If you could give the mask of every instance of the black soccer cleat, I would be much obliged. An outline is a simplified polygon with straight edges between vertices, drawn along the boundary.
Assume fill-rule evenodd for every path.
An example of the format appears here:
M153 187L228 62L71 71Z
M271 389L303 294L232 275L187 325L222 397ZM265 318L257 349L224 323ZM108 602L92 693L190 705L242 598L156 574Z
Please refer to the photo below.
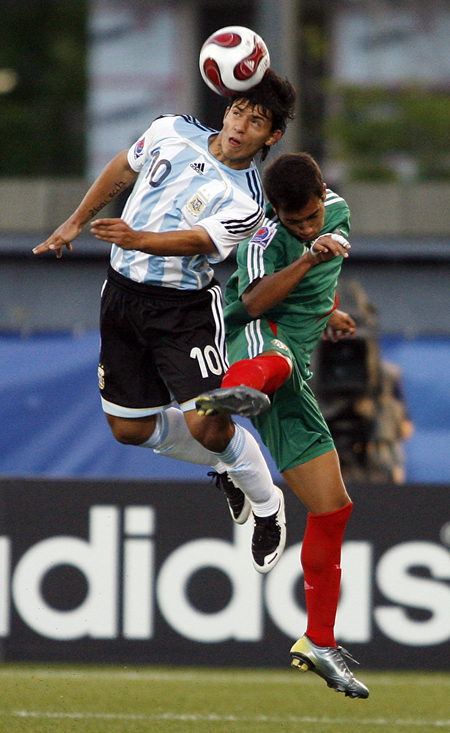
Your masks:
M254 530L252 542L252 554L254 567L259 573L264 574L268 573L277 563L281 557L286 543L286 524L285 519L284 496L282 490L277 487L280 499L279 507L276 513L267 517L259 517L254 514Z
M250 515L251 507L249 500L242 490L234 485L226 472L220 473L213 471L206 474L212 477L211 481L215 481L217 489L224 491L228 504L230 512L234 522L241 525L245 523Z

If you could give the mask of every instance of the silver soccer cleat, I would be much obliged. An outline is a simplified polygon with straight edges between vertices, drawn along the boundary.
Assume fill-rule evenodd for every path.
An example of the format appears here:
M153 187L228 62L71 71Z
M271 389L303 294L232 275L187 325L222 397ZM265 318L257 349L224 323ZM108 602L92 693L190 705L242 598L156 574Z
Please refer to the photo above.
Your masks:
M242 385L234 387L217 389L199 396L196 400L196 407L199 415L203 415L226 414L226 415L237 414L247 418L256 416L268 410L271 404L269 397L265 394L248 386Z
M338 692L344 692L349 698L366 698L370 695L368 688L356 679L344 660L344 656L358 664L343 647L318 647L305 635L293 645L290 651L292 660L290 664L302 671L312 671L324 679L329 687Z

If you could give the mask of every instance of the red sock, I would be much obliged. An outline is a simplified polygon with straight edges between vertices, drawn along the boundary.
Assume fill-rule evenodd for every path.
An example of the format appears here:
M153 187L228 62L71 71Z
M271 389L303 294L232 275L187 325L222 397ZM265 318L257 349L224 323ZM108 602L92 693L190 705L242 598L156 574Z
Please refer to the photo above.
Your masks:
M291 369L289 362L281 355L269 355L262 354L252 359L244 359L233 364L228 370L222 382L222 388L244 385L258 390L269 395L274 393L287 379L290 375Z
M306 634L313 643L319 646L336 646L334 634L334 626L340 590L341 570L340 563L341 549L345 528L353 507L352 503L336 511L324 514L308 514L307 524L302 547L301 558L304 574L306 603L308 622Z

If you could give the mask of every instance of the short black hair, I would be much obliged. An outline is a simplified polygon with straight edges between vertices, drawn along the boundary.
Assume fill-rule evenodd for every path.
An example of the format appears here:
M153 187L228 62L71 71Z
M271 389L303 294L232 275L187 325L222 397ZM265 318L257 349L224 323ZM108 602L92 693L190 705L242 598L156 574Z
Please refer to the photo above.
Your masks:
M295 115L296 92L292 84L287 78L283 79L275 72L269 68L265 73L263 79L258 84L246 91L237 93L233 96L229 102L230 106L240 100L244 100L253 107L259 107L266 112L271 114L272 130L281 130L282 134L285 132L288 121L294 119ZM261 157L264 160L270 148L267 146L263 146Z
M299 210L305 207L314 195L321 199L323 195L323 179L321 170L314 158L306 152L295 154L284 154L275 159L266 169L263 176L263 183L266 195L272 207L276 210L280 208L291 213Z

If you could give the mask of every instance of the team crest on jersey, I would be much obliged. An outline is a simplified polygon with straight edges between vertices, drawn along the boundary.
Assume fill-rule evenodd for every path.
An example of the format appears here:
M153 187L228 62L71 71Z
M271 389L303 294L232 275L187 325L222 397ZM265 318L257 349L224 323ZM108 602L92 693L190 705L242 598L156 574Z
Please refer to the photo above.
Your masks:
M287 351L289 350L287 346L282 342L278 339L274 339L272 340L271 341L271 345L279 349L282 349L283 351Z
M186 209L188 213L192 216L197 218L203 214L207 207L209 203L210 197L206 190L200 189L193 194L186 204Z
M269 245L276 233L276 229L263 226L253 235L251 242L265 249Z
M134 153L134 157L137 158L141 156L143 152L144 148L145 138L143 137L136 143Z
M105 386L105 373L104 368L102 364L99 364L98 369L98 380L99 390L103 390Z

